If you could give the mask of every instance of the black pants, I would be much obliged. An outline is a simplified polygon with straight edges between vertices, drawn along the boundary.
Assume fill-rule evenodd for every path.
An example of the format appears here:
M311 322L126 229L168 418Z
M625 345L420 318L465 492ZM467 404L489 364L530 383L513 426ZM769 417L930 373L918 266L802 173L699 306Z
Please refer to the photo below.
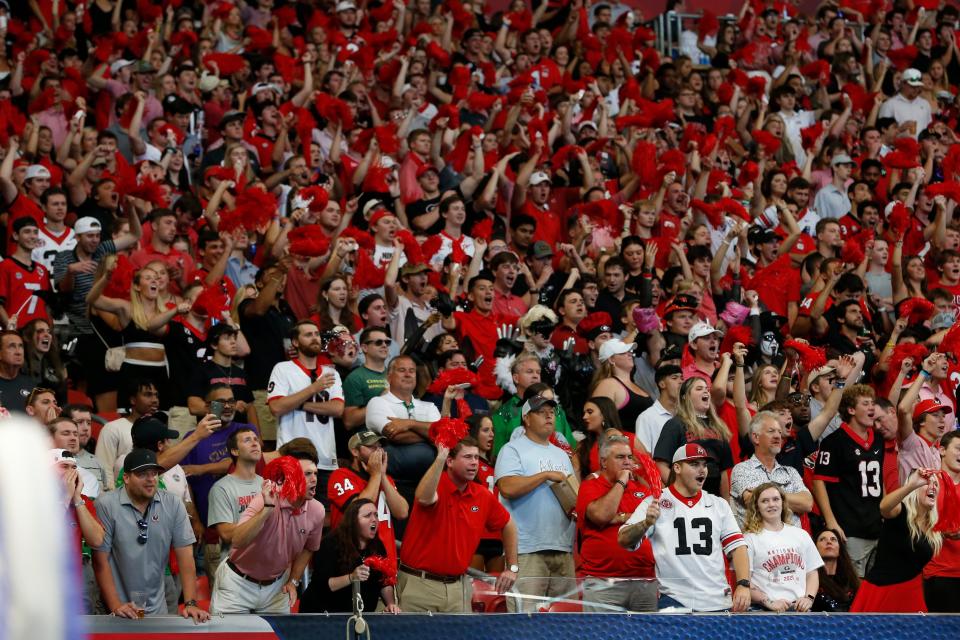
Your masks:
M928 611L932 613L960 613L960 578L942 577L931 577L923 579L923 591Z

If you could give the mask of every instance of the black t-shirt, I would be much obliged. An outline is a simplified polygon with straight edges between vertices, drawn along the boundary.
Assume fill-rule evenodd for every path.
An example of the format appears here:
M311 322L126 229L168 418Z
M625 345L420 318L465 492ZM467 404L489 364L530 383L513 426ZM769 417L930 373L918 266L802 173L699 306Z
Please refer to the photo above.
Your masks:
M194 396L205 397L211 386L215 384L227 384L231 386L235 400L249 403L253 401L253 396L247 384L246 373L244 368L236 363L226 366L221 366L210 359L202 361L195 370L187 396Z
M868 431L867 440L861 440L844 422L839 429L821 441L815 469L815 479L824 481L832 510L837 522L847 535L867 539L877 539L880 534L882 520L879 507L882 496L884 443L873 430Z
M262 390L266 388L273 367L278 363L288 359L284 344L284 339L297 321L296 317L286 302L281 299L279 307L272 305L263 316L247 315L243 312L255 301L249 298L240 304L239 310L241 329L251 342L251 352L245 359L248 387L252 390Z
M191 380L191 374L196 368L200 361L199 352L204 349L204 336L195 334L192 330L179 321L171 321L168 326L168 330L163 340L170 372L169 388L170 394L166 400L170 406L187 406L188 384Z
M702 489L712 494L720 496L721 474L734 466L729 442L721 439L708 429L706 437L697 439L688 431L684 422L679 417L673 417L665 423L654 448L653 459L665 461L669 464L678 448L689 443L696 443L701 445L713 459L707 461L708 475Z
M438 215L437 220L431 225L421 230L414 222L416 218L436 210L441 199L438 195L436 198L422 199L418 200L407 205L406 209L407 219L416 227L416 231L431 235L439 234L443 230L445 223L444 219Z
M92 197L89 197L75 209L78 219L84 217L93 217L98 220L101 225L101 238L110 239L116 219L115 210L106 208L98 205Z
M618 299L606 289L605 289L600 291L594 310L607 312L610 316L612 321L612 328L614 333L618 333L624 330L624 326L621 320L620 309L623 301ZM626 294L623 298L626 299Z
M32 377L22 374L13 379L0 378L0 405L12 412L16 412L23 413L25 410L26 400L30 393L38 384L38 380Z
M922 537L917 541L912 538L907 522L907 509L901 505L900 513L894 518L883 521L874 563L865 577L870 583L880 586L892 585L909 581L920 575L924 567L933 558L933 550L926 538Z

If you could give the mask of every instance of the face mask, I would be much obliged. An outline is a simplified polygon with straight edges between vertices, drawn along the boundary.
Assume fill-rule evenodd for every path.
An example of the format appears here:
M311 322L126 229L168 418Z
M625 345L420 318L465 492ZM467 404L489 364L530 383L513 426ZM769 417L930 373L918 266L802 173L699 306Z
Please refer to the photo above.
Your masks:
M761 352L768 357L775 357L779 352L779 343L774 333L772 332L766 332L762 335L761 344Z

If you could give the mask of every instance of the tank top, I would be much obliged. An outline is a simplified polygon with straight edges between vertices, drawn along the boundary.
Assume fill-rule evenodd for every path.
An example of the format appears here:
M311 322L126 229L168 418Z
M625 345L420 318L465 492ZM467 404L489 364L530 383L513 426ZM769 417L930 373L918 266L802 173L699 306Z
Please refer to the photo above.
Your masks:
M622 427L632 431L635 427L638 416L644 411L652 406L653 402L652 398L645 396L635 392L628 386L618 379L616 379L621 385L627 393L627 397L626 401L622 406L618 407L618 411Z

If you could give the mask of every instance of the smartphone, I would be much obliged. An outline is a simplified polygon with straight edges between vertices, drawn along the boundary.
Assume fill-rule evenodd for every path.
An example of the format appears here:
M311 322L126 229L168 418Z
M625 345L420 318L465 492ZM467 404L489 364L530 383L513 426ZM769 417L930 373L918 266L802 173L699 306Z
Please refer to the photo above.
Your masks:
M214 415L218 420L221 420L223 412L225 405L223 401L215 400L210 401L210 413Z

